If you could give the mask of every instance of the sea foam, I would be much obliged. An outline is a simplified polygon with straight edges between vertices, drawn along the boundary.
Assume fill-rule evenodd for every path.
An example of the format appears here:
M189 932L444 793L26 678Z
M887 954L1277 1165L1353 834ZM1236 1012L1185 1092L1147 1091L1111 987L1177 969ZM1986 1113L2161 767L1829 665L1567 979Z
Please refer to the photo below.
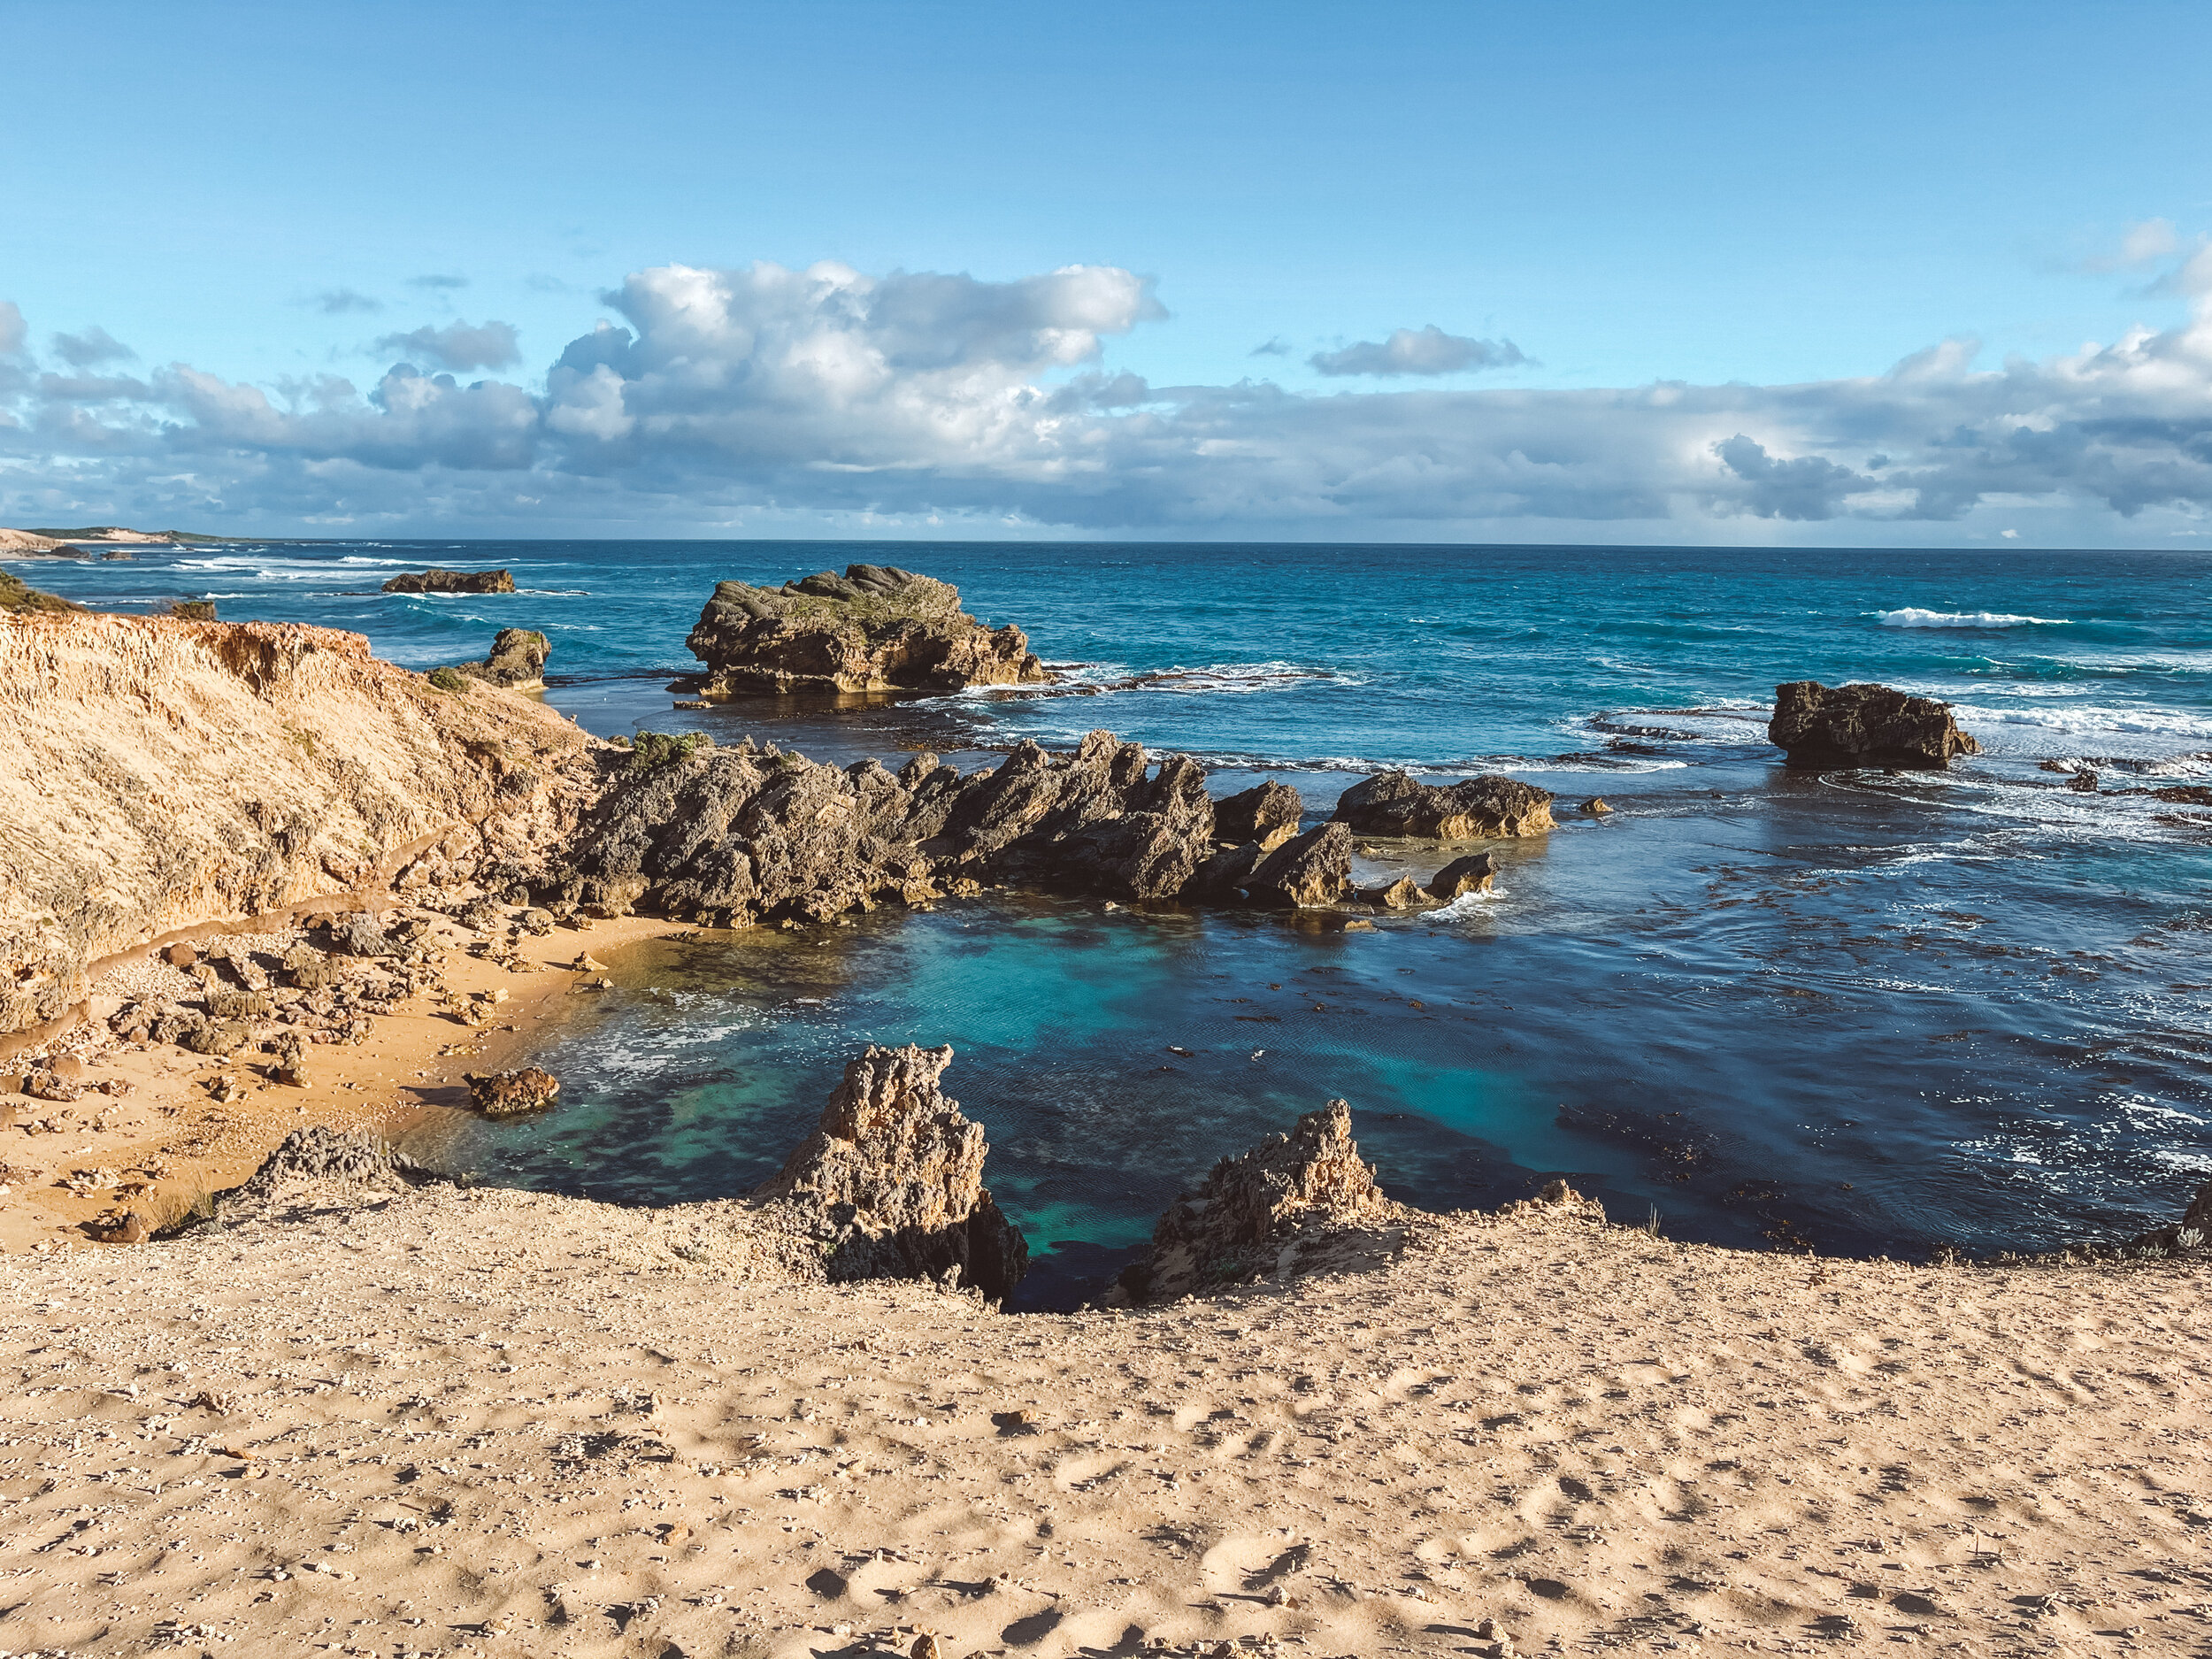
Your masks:
M2070 619L2042 618L2031 615L1985 611L1954 612L1909 607L1876 613L1881 626L1905 628L2006 629L2026 626L2064 626Z

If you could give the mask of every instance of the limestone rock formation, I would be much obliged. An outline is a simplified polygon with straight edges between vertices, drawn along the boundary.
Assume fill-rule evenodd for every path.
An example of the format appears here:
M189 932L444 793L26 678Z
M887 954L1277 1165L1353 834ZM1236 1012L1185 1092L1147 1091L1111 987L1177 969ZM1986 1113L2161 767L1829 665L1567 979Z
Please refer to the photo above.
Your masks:
M1025 880L1060 890L1140 897L1172 897L1185 887L1211 843L1212 815L1201 770L1182 757L1166 757L1155 770L1141 746L1093 732L1072 756L1054 756L1025 742L997 768L963 778L929 755L917 755L895 775L871 759L841 770L767 748L640 743L626 764L611 762L610 787L582 826L557 895L560 901L612 914L635 908L741 927L770 917L823 920L889 895L920 902L963 879Z
M1959 729L1947 703L1870 684L1850 684L1833 689L1811 680L1778 685L1774 714L1769 726L1769 740L1786 751L1787 765L1793 768L1875 767L1912 769L1945 769L1955 757L1979 753L1975 739Z
M1302 799L1295 790L1271 780L1255 787L1217 802L1214 808L1216 838L1234 844L1256 841L1263 851L1271 851L1297 833L1303 809Z
M551 1072L534 1065L495 1073L464 1073L464 1080L469 1087L473 1105L487 1117L498 1118L516 1117L551 1108L559 1092L560 1085Z
M999 1210L981 1179L987 1148L981 1125L967 1120L938 1084L954 1056L949 1045L929 1050L911 1045L895 1049L873 1047L849 1064L813 1135L794 1151L780 1174L754 1191L755 1199L796 1207L809 1217L824 1246L826 1265L832 1281L878 1279L956 1279L995 1301L1005 1298L1026 1272L1028 1251L1023 1236Z
M543 669L549 656L549 642L544 634L533 630L509 628L499 631L484 662L456 664L456 672L502 687L524 690L543 688Z
M1351 887L1352 836L1347 826L1333 820L1283 843L1258 863L1242 886L1246 895L1254 902L1267 906L1303 908L1325 905L1339 901Z
M1494 855L1484 853L1456 859L1447 864L1428 884L1427 891L1432 896L1448 902L1470 893L1489 892L1497 869Z
M511 594L517 590L510 571L503 569L466 572L434 567L421 572L403 572L388 579L382 586L381 592L399 594Z
M1325 1109L1302 1116L1289 1134L1277 1133L1247 1153L1220 1160L1196 1194L1184 1195L1161 1217L1146 1257L1122 1274L1121 1286L1135 1302L1159 1302L1295 1268L1299 1256L1331 1230L1374 1226L1396 1217L1401 1208L1380 1193L1372 1167L1362 1161L1352 1136L1348 1102L1334 1099Z
M0 617L0 1033L51 1019L84 995L88 964L170 933L430 872L501 887L539 879L599 780L591 739L551 710L525 698L439 696L406 670L373 659L361 635L292 625L199 623L157 618L71 614Z
M961 611L956 588L896 567L853 564L841 577L827 571L772 589L730 580L718 583L686 643L708 667L699 695L713 702L747 695L957 689L969 686L1038 683L1049 679L1020 629L1010 625L994 630Z
M318 1124L291 1132L244 1184L215 1195L214 1210L219 1217L232 1208L250 1208L267 1202L288 1187L305 1183L337 1182L391 1187L415 1185L435 1179L429 1171L365 1130L340 1131Z
M1481 775L1446 787L1422 784L1404 772L1389 772L1364 780L1340 795L1333 817L1358 833L1455 840L1526 837L1553 829L1552 794L1504 775Z

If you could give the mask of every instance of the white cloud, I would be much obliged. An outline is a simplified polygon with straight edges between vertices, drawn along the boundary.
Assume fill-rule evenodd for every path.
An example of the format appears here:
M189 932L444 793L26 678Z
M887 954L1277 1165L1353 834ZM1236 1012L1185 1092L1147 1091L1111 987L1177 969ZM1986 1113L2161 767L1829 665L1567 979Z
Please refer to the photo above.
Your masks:
M1495 342L1449 334L1432 323L1418 330L1398 328L1383 342L1360 342L1334 351L1317 353L1308 360L1316 372L1327 376L1426 376L1517 365L1528 361L1511 340Z
M2212 255L2197 254L2173 279L2192 297L2187 320L2050 359L1980 367L1972 341L1939 342L1878 375L1789 386L1663 384L1612 390L1412 388L1298 394L1267 381L1162 388L1101 365L1105 342L1162 315L1147 280L1115 267L1076 266L1005 283L925 273L870 277L844 266L648 269L603 297L613 315L566 347L540 389L397 366L365 392L336 376L264 388L176 364L137 380L27 375L0 353L0 511L64 488L96 518L199 511L270 522L562 523L687 527L745 515L885 516L1169 533L1451 533L1448 526L1683 526L1682 534L1867 534L1954 521L1985 506L2008 526L2035 505L2113 527L2143 512L2212 513ZM28 338L11 308L0 308L0 349Z

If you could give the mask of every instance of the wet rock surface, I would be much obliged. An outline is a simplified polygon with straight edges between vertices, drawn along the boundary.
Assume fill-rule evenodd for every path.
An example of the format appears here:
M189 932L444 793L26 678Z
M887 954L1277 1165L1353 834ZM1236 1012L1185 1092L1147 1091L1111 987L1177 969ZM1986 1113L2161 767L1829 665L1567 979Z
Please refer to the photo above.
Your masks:
M872 1047L849 1065L814 1133L793 1153L778 1176L756 1189L753 1197L802 1211L821 1245L830 1279L925 1279L974 1289L993 1301L1008 1295L1027 1271L1025 1240L999 1210L981 1178L987 1148L982 1126L966 1119L938 1085L954 1054L949 1045L929 1050L910 1045L898 1049Z
M1503 775L1483 775L1448 786L1425 785L1403 772L1390 772L1363 780L1340 795L1333 817L1358 833L1452 840L1480 838L1515 838L1540 834L1554 827L1551 793Z
M1374 1229L1402 1218L1402 1209L1380 1193L1373 1167L1362 1161L1352 1136L1348 1103L1336 1099L1320 1110L1302 1115L1290 1133L1274 1135L1243 1155L1222 1158L1196 1193L1181 1197L1161 1217L1146 1256L1123 1273L1119 1287L1133 1302L1164 1302L1263 1276L1296 1271L1306 1257L1310 1265L1331 1233Z
M403 572L394 576L382 584L381 592L399 594L510 594L517 590L511 572L503 569L466 572L434 567L420 572Z
M1768 737L1786 754L1786 764L1793 768L1872 767L1943 770L1955 757L1979 753L1976 741L1958 727L1947 703L1875 685L1855 684L1832 688L1810 680L1778 685Z
M991 629L961 611L956 588L896 567L854 564L841 576L827 571L772 588L728 580L718 585L686 643L708 668L698 694L710 701L749 695L956 689L971 686L1040 683L1050 679L1018 626Z

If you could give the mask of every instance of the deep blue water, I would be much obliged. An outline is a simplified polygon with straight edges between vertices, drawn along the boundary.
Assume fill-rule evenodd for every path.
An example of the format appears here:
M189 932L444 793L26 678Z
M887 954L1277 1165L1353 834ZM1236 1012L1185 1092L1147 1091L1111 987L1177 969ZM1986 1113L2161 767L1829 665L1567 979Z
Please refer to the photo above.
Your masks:
M1299 786L1316 815L1377 765L1510 770L1574 800L1600 792L1618 811L1511 848L1495 897L1361 934L1317 934L1269 918L994 897L843 926L657 944L617 964L625 988L573 1021L553 1055L569 1104L536 1125L456 1125L438 1150L500 1178L636 1201L735 1192L774 1168L863 1041L953 1041L951 1090L992 1131L992 1182L1048 1259L1040 1294L1105 1269L1210 1160L1340 1094L1394 1190L1426 1205L1498 1202L1561 1171L1677 1236L1863 1252L2034 1246L2166 1218L2211 1165L2212 811L2112 791L2212 780L2212 556L2179 554L942 544L443 543L237 546L116 561L18 564L37 584L114 609L211 595L223 613L358 628L388 657L419 667L480 655L496 626L540 627L554 641L552 702L597 731L704 728L727 741L749 730L824 759L926 747L976 763L1023 735L1065 743L1094 726L1206 759L1224 792L1271 774ZM681 641L717 579L774 581L856 559L902 565L951 580L987 621L1018 621L1069 684L834 710L772 702L674 714L665 681L693 666ZM1870 679L1951 700L1987 752L1944 776L1787 775L1762 733L1775 682ZM384 575L427 565L511 567L525 592L503 597L383 597ZM2108 792L2080 795L2039 761L2095 760Z

